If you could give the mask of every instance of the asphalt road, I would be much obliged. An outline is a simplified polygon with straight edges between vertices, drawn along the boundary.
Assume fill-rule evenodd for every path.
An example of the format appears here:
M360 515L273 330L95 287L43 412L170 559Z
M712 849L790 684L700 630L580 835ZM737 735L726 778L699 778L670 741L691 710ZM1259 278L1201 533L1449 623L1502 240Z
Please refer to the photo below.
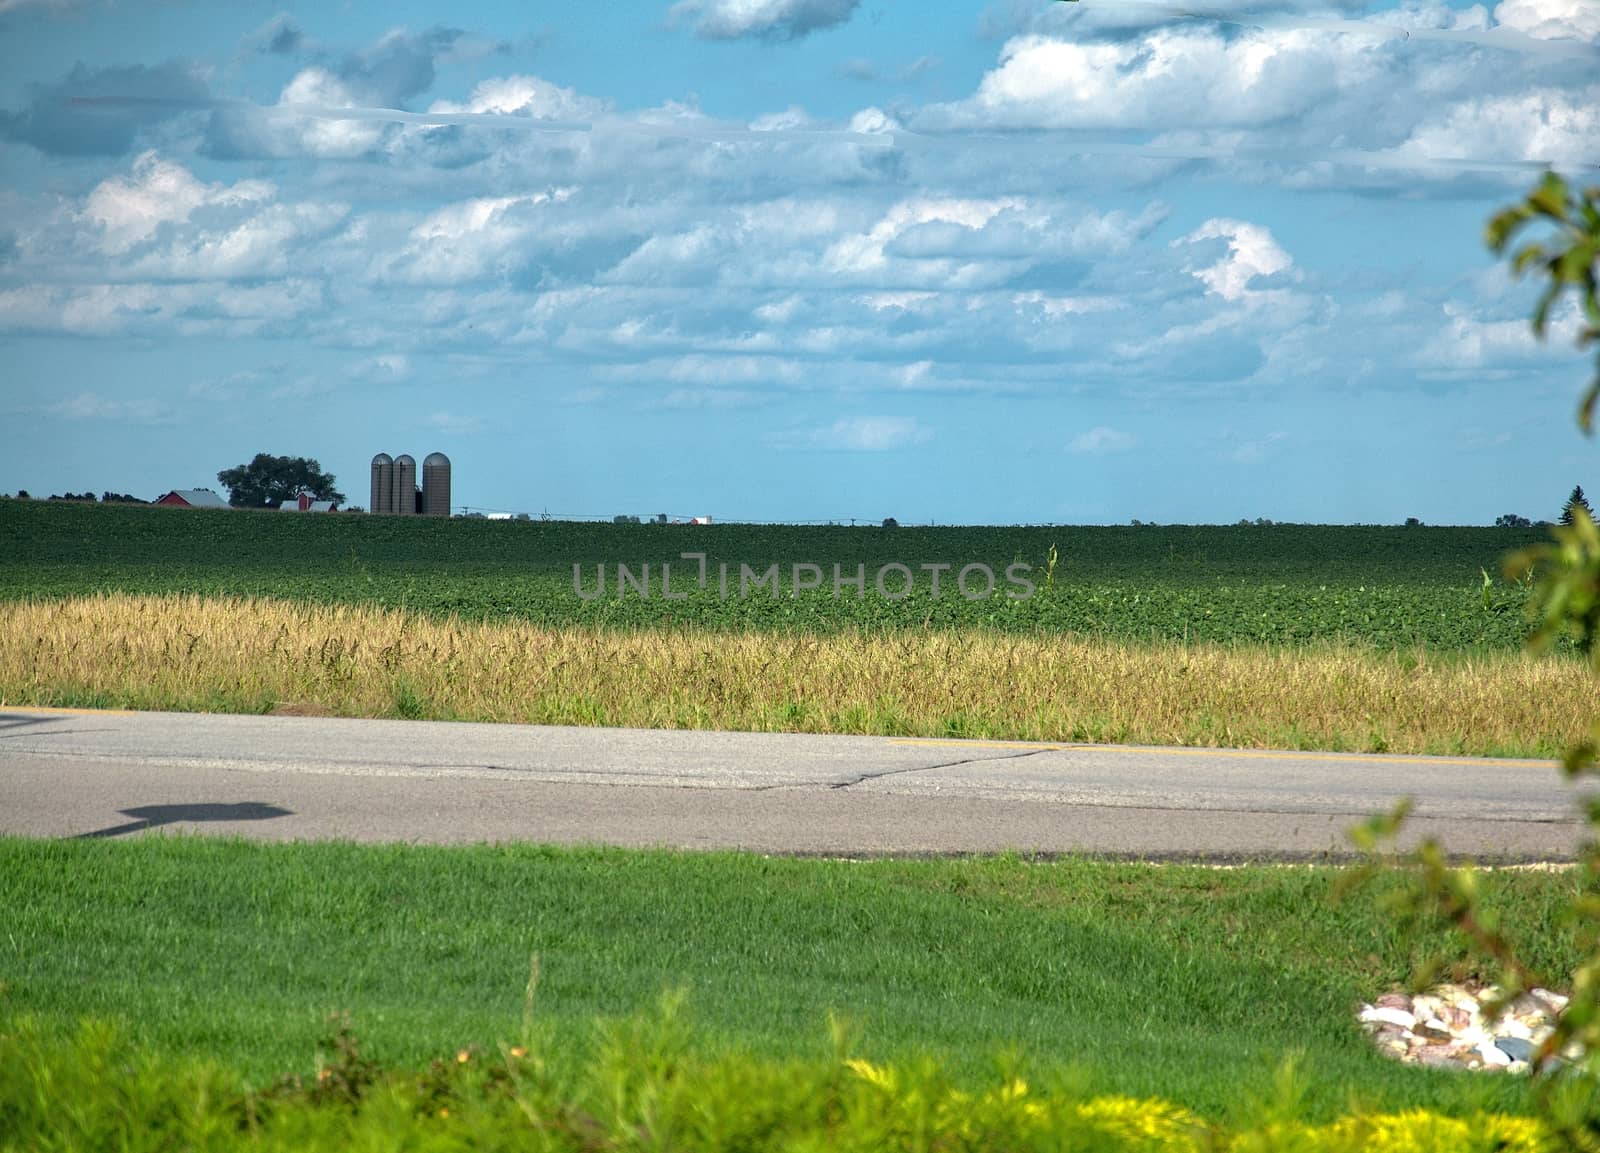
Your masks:
M111 836L178 830L271 839L454 842L517 840L841 855L993 852L1090 853L1144 858L1309 859L1349 853L1349 826L1409 795L1416 802L1408 837L1437 836L1455 853L1500 860L1569 860L1581 836L1575 795L1552 763L1527 761L801 735L605 729L346 719L0 709L0 833L40 837Z

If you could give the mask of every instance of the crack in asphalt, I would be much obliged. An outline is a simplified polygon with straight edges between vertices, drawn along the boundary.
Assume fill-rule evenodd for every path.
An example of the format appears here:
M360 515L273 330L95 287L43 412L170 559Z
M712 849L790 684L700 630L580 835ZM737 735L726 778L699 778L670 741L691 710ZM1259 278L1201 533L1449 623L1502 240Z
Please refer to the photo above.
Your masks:
M828 790L845 790L864 783L902 774L927 772L978 763L983 763L1025 758L1058 750L1054 748L1038 748L1002 756L980 756L932 765L895 768L861 774L853 780L832 783L828 785Z

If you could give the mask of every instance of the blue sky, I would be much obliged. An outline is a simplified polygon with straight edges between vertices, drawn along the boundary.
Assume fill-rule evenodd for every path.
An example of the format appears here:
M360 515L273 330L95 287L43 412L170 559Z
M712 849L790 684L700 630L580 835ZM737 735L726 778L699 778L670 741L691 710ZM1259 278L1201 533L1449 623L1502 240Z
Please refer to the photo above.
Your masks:
M374 452L451 455L457 505L508 511L959 523L1296 521L1486 523L1502 512L1551 517L1574 482L1600 490L1595 451L1570 418L1590 365L1572 347L1576 314L1559 312L1544 346L1526 331L1531 297L1481 248L1482 223L1552 164L1569 172L1600 163L1600 0L1504 0L1488 5L1348 0L1221 0L1200 16L1141 0L916 4L882 0L641 0L603 5L421 4L292 6L0 1L0 491L162 491L215 484L215 473L260 452L315 456L359 505Z

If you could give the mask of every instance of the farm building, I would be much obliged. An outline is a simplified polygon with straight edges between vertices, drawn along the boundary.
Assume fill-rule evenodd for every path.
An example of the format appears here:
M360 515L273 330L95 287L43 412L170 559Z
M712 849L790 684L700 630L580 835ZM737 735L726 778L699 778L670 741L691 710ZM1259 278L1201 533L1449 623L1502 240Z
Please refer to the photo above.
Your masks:
M309 494L301 493L296 499L286 500L279 506L279 511L322 512L331 512L336 510L335 502L327 500L315 500Z
M211 489L192 489L190 490L172 490L155 501L157 505L171 507L207 508L229 508L229 504Z
M425 458L422 468L422 486L416 486L417 464L408 453L392 458L386 453L378 453L371 462L371 489L370 512L384 514L450 516L451 464L444 454L435 452Z

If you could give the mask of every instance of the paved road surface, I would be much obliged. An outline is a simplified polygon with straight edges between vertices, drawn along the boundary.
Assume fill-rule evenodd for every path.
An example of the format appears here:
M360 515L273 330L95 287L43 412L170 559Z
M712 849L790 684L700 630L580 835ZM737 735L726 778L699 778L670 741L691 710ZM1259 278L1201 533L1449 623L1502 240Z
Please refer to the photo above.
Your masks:
M1549 762L798 735L632 730L338 719L0 709L0 832L33 836L112 836L175 829L263 838L438 842L504 840L716 848L838 855L999 851L1086 852L1140 857L1307 858L1348 851L1347 828L1406 795L1416 799L1411 835L1437 835L1455 852L1505 859L1569 859L1580 833L1574 796Z

